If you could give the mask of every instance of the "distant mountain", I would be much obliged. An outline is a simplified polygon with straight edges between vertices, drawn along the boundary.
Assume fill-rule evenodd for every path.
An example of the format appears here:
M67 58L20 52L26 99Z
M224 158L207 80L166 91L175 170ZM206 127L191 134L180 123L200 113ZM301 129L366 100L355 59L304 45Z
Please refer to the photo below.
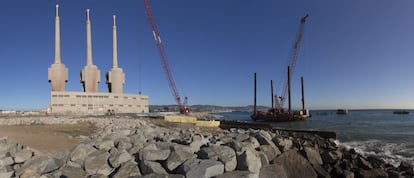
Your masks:
M252 112L253 110L253 105L243 106L226 106L208 105L191 105L190 108L193 112ZM151 105L149 106L150 112L167 111L165 112L172 111L178 111L178 109L177 105ZM257 106L257 109L260 110L265 109L269 109L269 107L263 106Z

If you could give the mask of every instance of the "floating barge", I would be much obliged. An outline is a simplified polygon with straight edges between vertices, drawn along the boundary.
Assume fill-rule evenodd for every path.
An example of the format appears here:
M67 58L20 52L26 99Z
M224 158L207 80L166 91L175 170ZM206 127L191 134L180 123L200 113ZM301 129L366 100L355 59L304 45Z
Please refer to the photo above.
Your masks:
M252 120L257 121L281 122L295 121L306 120L310 117L309 111L305 109L304 90L304 86L303 77L301 77L302 97L302 110L294 112L292 112L291 105L290 79L290 66L288 66L288 101L289 107L287 112L282 109L284 108L274 108L273 91L273 83L271 80L272 109L265 111L257 111L256 92L257 90L256 73L254 73L254 111L252 116L251 117Z

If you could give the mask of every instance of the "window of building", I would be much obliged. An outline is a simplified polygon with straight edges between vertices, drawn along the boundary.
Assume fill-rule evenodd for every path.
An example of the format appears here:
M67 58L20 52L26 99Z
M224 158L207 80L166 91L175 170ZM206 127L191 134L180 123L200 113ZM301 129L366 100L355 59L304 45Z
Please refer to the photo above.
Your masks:
M64 97L70 97L70 95L64 95Z
M114 98L118 98L118 96L114 96Z
M74 107L75 106L77 105L75 104L70 104L70 106Z
M128 97L124 97L124 99L128 99Z
M90 95L87 96L88 98L92 98L92 96Z
M65 105L62 104L57 105L63 107Z
M76 95L76 98L80 98L81 96L80 95Z
M56 104L52 104L52 106L59 106Z
M111 107L115 106L113 104L109 104L110 108Z
M136 97L131 98L135 100L136 100Z
M108 96L103 96L104 98L108 98Z
M57 95L52 95L52 97L57 97Z
M119 107L123 107L123 105L119 105Z
M86 107L87 105L86 104L82 104L82 107Z
M132 105L127 105L130 107L132 107Z

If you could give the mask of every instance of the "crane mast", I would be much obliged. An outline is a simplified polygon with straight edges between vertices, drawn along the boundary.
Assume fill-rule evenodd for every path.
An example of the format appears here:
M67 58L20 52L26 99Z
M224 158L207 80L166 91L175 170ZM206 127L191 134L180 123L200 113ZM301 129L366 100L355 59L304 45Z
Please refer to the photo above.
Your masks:
M166 74L169 84L170 89L177 104L181 113L187 113L190 111L188 107L183 105L173 78L171 71L169 67L166 53L160 37L159 32L152 13L148 0L144 0L144 5L148 21L151 27L155 43L159 51L162 63L162 66ZM187 101L187 97L185 97L186 103Z
M301 18L300 23L299 30L298 30L294 45L293 46L292 51L290 57L289 63L290 69L290 74L292 74L296 64L298 53L302 39L302 36L306 20L307 19L309 15L305 15L305 16ZM276 100L277 109L279 110L283 110L283 106L285 101L287 97L286 98L288 87L288 81L286 80L284 85L283 88L282 94L283 95L279 96L280 101Z

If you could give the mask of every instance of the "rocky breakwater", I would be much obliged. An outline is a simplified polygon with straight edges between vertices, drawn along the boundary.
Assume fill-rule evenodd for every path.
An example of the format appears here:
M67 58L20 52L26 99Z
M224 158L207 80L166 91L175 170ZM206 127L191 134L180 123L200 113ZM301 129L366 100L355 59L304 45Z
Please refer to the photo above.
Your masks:
M149 177L172 178L185 177L190 178L213 177L222 178L255 177L286 177L290 178L303 177L347 177L410 177L414 175L413 166L404 162L398 167L394 167L375 157L364 157L351 149L347 150L337 147L333 139L324 139L316 135L285 131L268 132L263 130L245 129L218 130L212 133L196 127L188 129L158 127L150 123L135 119L107 119L106 126L102 125L103 130L85 140L71 151L63 151L53 156L38 156L20 144L12 143L4 139L0 141L0 177L95 177L110 177L114 178L137 177Z

